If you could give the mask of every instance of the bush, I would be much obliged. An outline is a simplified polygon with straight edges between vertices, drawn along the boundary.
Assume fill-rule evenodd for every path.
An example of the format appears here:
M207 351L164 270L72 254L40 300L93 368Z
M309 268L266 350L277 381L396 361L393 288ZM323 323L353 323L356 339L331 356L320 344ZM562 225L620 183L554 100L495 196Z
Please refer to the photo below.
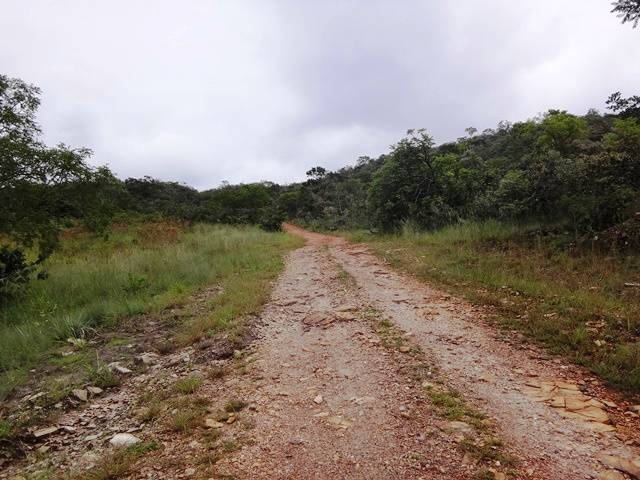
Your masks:
M33 264L29 264L23 251L19 249L12 249L3 245L0 249L0 303L4 302L23 289L35 267Z
M285 217L284 213L276 206L272 206L264 209L259 225L263 230L272 232L277 231L281 231L282 227Z

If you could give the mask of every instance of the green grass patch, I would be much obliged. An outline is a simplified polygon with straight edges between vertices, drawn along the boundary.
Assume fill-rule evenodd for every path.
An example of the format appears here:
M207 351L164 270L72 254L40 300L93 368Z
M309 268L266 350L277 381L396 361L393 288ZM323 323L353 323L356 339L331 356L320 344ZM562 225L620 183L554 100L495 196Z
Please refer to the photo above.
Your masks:
M43 359L59 342L71 338L84 339L105 328L116 326L121 318L145 312L158 311L168 306L183 303L198 289L209 284L220 284L224 292L213 300L208 313L180 328L184 328L183 341L192 341L214 332L231 328L237 317L257 312L269 294L269 285L283 267L282 255L287 251L302 244L302 240L283 233L267 233L257 228L199 225L189 228L160 223L126 226L113 226L108 236L98 238L87 235L65 235L61 248L45 263L48 279L33 282L23 296L0 310L0 401L25 379L24 371Z
M468 416L473 417L477 415L473 410L469 409L465 402L458 393L450 389L441 389L432 388L428 390L428 394L433 404L440 409L440 414L450 420L460 420Z
M0 440L9 438L11 436L14 429L14 424L9 421L4 419L0 419Z
M417 277L437 284L476 303L492 306L501 325L509 329L517 329L546 346L554 353L563 355L577 363L586 366L612 384L631 392L640 392L640 289L627 285L640 281L640 254L604 252L582 246L578 248L571 245L571 236L560 233L548 234L538 226L518 226L487 222L461 224L433 232L421 233L407 231L397 235L373 235L362 232L347 234L351 239L368 243L378 255Z
M191 394L196 392L203 383L203 379L198 377L187 377L174 382L174 389L180 393L185 394Z
M86 379L94 386L105 389L118 386L121 382L120 377L106 366L98 362L97 363L86 366Z
M131 343L131 339L125 338L114 337L107 342L107 346L110 347L115 347L126 346L130 344Z
M98 464L87 472L71 477L77 480L112 480L124 477L130 473L133 466L138 459L146 454L160 448L156 441L149 441L136 444L123 449L116 450L114 453L108 455L101 459Z

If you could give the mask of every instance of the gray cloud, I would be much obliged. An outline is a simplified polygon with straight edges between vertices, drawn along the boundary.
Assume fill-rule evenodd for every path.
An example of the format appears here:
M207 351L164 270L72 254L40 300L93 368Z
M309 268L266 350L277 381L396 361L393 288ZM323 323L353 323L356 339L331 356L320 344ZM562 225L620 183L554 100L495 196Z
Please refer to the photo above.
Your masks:
M640 32L619 24L604 0L456 1L337 0L322 2L291 0L257 1L116 1L106 2L5 0L0 19L0 63L3 73L22 78L43 88L43 103L40 118L49 141L93 148L95 164L108 163L121 177L149 175L207 188L226 180L234 182L269 179L284 182L301 179L308 168L317 164L334 169L354 162L358 156L383 154L409 127L426 127L440 142L462 136L466 126L491 127L501 120L520 120L555 107L580 113L591 107L601 107L608 94L617 89L635 95L640 74Z

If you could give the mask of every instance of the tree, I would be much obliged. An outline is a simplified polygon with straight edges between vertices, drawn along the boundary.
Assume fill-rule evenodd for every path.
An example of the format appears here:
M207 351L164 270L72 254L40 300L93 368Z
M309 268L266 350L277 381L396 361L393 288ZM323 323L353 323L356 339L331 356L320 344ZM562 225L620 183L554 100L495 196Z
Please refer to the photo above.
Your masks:
M402 222L415 219L421 212L421 208L424 199L432 196L437 180L433 163L433 138L423 129L409 129L405 138L392 147L392 152L379 170L375 174L369 190L369 201L377 222L384 230L392 230L397 228Z
M611 12L616 13L618 18L621 18L622 23L631 23L635 29L640 21L640 0L618 0L611 3L614 7Z
M319 166L311 168L309 171L306 172L307 177L308 177L313 180L319 180L323 178L327 175L327 172L325 168Z
M40 104L39 89L20 80L0 75L0 232L6 240L0 260L0 296L16 283L25 283L29 271L52 253L57 243L61 220L69 215L72 210L79 210L87 204L81 187L94 179L95 172L85 163L92 151L83 148L73 149L62 144L50 149L40 140L41 130L35 119L36 111ZM23 252L26 247L35 251L35 261L29 262Z
M640 119L640 96L637 95L626 98L622 96L621 92L615 92L608 97L606 103L609 109L623 117L635 117Z
M588 131L586 120L564 112L554 111L550 111L544 118L540 125L542 133L539 137L539 144L556 150L564 154L569 153L575 146L575 141L586 138Z
M274 196L268 184L260 183L251 183L253 184L224 185L219 188L203 192L201 193L203 220L232 224L260 224L263 219L263 213L268 211L273 212L279 211L274 204Z

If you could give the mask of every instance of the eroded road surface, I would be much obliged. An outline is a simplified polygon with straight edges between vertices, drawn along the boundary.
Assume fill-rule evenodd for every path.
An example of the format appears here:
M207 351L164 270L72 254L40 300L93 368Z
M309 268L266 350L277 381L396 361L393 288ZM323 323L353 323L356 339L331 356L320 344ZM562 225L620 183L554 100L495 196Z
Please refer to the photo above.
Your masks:
M251 399L255 408L249 413L252 427L251 443L218 463L219 472L238 478L490 478L576 479L597 478L628 478L620 472L635 473L637 453L620 439L628 438L611 425L610 410L615 402L584 393L595 379L575 376L575 369L518 342L509 342L478 320L482 312L391 269L362 246L288 225L287 230L308 240L306 246L292 253L274 291L272 303L265 308L260 339L256 344L249 378L219 388L234 388L238 397ZM454 388L473 410L486 415L480 426L487 425L501 442L487 443L487 432L479 434L467 422L451 420L457 415L447 408L450 397L424 394L430 389ZM379 320L390 321L402 342L392 342L379 340ZM427 359L435 372L427 371L417 358ZM411 375L412 369L422 368L421 375Z

